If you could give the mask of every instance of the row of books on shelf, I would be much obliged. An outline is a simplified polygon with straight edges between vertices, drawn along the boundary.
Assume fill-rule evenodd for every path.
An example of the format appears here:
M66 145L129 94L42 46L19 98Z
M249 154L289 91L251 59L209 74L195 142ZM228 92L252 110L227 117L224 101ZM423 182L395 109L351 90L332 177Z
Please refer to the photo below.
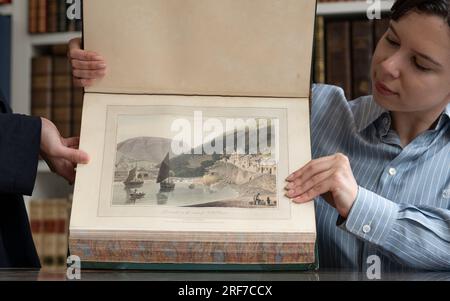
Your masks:
M67 45L55 45L50 47L48 52L42 55L32 58L32 70L31 111L31 115L46 118L52 121L59 130L63 137L79 136L80 134L83 100L83 89L73 85L70 62L66 55L67 51Z
M314 60L313 78L315 83L325 83L339 86L343 88L348 99L352 99L371 94L371 81L370 74L372 57L377 44L389 27L389 18L378 20L369 20L365 18L354 18L318 17L316 24Z
M11 0L0 0L0 5L9 4L13 3L12 2Z
M29 0L28 9L28 25L29 33L35 34L36 33L47 33L62 32L81 31L82 25L82 20L71 20L67 18L67 11L70 5L64 0Z
M34 199L29 202L29 211L30 223L34 242L41 262L41 266L45 269L52 270L56 270L65 268L68 255L68 241L70 214L72 201L71 196L67 198L57 199Z

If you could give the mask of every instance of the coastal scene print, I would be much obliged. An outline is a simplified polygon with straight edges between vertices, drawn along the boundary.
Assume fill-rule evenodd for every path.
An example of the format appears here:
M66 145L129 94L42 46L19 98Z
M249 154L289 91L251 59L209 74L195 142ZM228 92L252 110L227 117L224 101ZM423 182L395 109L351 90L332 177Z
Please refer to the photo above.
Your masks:
M112 206L157 206L219 208L278 208L277 192L277 176L278 162L276 142L277 128L277 120L265 118L250 120L215 118L206 118L197 114L189 117L170 115L136 116L119 116L118 120L112 201ZM157 131L154 124L158 124Z

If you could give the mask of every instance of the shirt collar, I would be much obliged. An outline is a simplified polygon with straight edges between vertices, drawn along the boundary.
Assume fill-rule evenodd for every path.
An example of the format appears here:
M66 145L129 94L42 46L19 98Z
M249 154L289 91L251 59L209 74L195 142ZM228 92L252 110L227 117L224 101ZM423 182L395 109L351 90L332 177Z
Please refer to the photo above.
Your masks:
M437 126L436 129L439 129L443 127L450 119L450 105L449 103L446 107L446 108L440 118Z
M448 104L445 111L444 110L444 115L446 115L449 119L450 117L450 104Z
M359 133L364 130L378 119L383 115L389 115L389 111L385 109L380 106L373 100L373 96L365 96L355 101L355 102L352 106L352 110L354 115L356 126Z
M371 95L364 97L354 101L360 104L354 103L356 104L352 108L358 132L362 132L370 125L377 121L381 116L385 117L386 123L382 126L390 126L390 115L389 111L385 109L378 105ZM450 120L450 104L448 104L440 119L436 129L440 129L445 123L445 122Z

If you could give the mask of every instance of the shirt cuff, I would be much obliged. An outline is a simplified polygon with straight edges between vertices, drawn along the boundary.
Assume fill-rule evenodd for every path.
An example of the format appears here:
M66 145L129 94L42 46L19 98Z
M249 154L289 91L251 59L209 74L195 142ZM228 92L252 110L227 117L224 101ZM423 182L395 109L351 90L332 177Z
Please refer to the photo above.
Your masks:
M348 217L345 221L341 219L338 222L338 226L344 230L360 238L361 239L380 246L384 243L391 233L395 221L396 221L399 210L399 206L395 203L366 189L362 187L359 187L358 194Z

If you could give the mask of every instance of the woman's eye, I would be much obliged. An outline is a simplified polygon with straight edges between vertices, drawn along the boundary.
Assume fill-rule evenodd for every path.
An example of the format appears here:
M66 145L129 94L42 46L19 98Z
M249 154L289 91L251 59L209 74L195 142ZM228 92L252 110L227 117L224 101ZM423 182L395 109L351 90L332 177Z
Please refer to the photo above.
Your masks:
M390 44L394 46L399 46L399 43L398 43L394 41L388 37L386 37L386 39L388 42Z
M416 67L418 69L425 72L430 71L431 71L431 69L424 67L418 63L416 58L413 58L413 63Z

